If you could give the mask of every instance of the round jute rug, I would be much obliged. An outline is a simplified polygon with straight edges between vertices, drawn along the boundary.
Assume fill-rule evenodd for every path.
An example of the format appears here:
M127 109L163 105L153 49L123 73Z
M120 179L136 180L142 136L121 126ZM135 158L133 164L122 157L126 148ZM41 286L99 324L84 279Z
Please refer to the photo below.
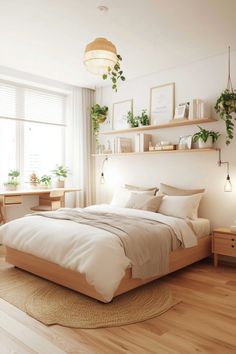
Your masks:
M112 302L108 304L104 304L88 297L28 273L14 268L8 268L6 269L0 269L0 297L24 311L34 318L40 321L46 325L58 324L64 326L78 328L95 328L119 326L143 321L158 316L181 301L173 299L169 288L159 280L148 284L133 290L127 293L114 298Z

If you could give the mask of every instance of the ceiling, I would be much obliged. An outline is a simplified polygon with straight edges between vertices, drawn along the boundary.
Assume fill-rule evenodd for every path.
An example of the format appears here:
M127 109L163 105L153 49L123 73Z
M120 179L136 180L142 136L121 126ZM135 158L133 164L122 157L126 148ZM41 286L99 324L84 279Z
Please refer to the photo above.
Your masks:
M228 44L236 50L236 0L111 0L0 0L0 65L75 85L89 87L104 85L103 80L86 72L82 62L84 49L87 43L98 37L102 36L112 41L123 58L123 68L128 79L156 72L195 61L226 52ZM100 12L97 8L101 4L109 7L109 12Z

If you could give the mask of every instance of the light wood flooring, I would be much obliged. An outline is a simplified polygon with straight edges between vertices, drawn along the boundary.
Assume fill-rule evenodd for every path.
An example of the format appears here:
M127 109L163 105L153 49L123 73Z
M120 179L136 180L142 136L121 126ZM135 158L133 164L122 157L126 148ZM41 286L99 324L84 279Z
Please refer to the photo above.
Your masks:
M0 354L28 354L32 353L49 354L75 353L82 354L121 354L128 353L141 354L156 353L160 354L177 353L185 354L198 353L206 353L223 354L236 353L236 268L228 265L221 265L215 269L209 261L202 261L170 275L165 277L165 281L171 288L175 296L182 300L182 302L164 314L156 318L137 324L114 328L87 330L65 328L60 326L47 327L40 323L6 302L0 299ZM1 263L5 262L2 257ZM0 247L0 258L2 251Z

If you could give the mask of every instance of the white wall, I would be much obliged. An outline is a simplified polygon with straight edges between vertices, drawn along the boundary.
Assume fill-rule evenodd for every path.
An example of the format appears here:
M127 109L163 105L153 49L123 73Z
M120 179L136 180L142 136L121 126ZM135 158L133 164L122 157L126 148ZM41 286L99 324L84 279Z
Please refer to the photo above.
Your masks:
M105 167L106 184L100 186L99 179L101 168L102 157L96 157L96 166L97 176L96 180L97 198L97 203L110 201L114 188L125 183L131 183L139 185L155 186L162 182L188 188L203 187L207 189L200 210L200 216L209 218L214 226L229 226L236 218L236 137L229 147L224 146L225 135L217 141L217 146L222 148L222 160L230 160L231 177L234 189L232 193L227 193L223 191L226 175L225 165L221 168L217 167L218 152L196 153L164 154L149 156L123 156L111 157ZM195 98L200 98L214 105L222 90L226 88L227 80L227 55L221 55L170 70L164 71L123 83L118 89L118 93L113 93L109 86L97 90L97 98L98 102L109 106L110 116L112 112L112 103L132 98L134 102L134 114L139 113L143 109L148 109L150 88L159 85L175 81L176 89L176 104ZM151 132L160 140L170 140L177 143L179 136L191 134L197 131L196 126L186 126L182 127L170 128ZM220 121L215 123L204 124L205 128L215 130L225 134L224 124ZM231 56L233 81L236 88L236 51ZM216 117L214 111L212 116ZM110 137L106 136L105 141ZM145 61L145 52L143 59Z

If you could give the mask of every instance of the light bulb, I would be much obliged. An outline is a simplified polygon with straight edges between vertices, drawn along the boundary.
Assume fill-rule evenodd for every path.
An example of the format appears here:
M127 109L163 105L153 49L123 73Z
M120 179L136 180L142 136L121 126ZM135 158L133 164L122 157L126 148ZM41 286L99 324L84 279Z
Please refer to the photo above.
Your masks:
M103 174L103 172L101 173L100 182L101 184L105 184L104 172Z
M224 187L224 192L232 192L232 186L229 174L228 173Z

